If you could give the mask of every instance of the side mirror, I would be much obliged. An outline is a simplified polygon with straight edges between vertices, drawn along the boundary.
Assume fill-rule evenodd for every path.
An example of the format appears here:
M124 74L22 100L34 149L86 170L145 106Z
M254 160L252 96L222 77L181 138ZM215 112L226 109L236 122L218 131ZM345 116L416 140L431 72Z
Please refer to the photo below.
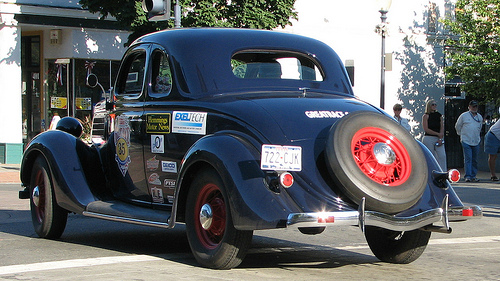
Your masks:
M93 74L89 74L86 79L86 85L92 88L94 88L98 85L100 85L98 81L98 79L96 75L92 73Z
M98 86L101 88L102 94L102 98L103 96L106 100L106 110L110 110L114 109L114 103L110 101L110 97L109 99L102 85L99 83L98 78L95 74L92 73L88 75L86 79L86 85L92 88L94 88Z
M148 13L148 19L151 21L158 21L169 20L170 18L171 4L171 0L143 0L142 3L142 7L145 12Z
M102 97L105 97L106 99L106 94L104 89L102 85L100 84L96 75L92 73L88 75L86 79L86 85L92 88L94 88L98 86L101 88L102 93Z

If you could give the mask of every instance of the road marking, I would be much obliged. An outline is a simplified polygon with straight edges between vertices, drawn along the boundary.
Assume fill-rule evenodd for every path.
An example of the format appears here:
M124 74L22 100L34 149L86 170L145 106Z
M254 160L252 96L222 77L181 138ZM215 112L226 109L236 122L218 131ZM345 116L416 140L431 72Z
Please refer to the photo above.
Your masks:
M429 242L430 245L437 245L452 244L481 243L487 243L500 242L500 236L484 236L482 237L467 237L461 238L439 239L431 239Z
M94 266L99 265L105 265L121 263L146 262L151 261L159 261L175 257L177 258L181 255L191 256L189 254L171 254L159 257L146 255L137 255L115 256L81 259L77 259L58 261L36 263L4 266L0 266L0 275L17 274L38 271ZM500 242L500 236L484 236L482 237L468 237L460 238L438 239L431 239L428 244L432 245L460 244L491 243ZM307 247L299 247L295 248L291 247L275 248L254 248L249 251L253 253L276 252L296 251L313 250L319 248L306 246ZM360 245L356 246L331 247L340 250L352 250L368 248L366 245Z
M140 262L149 261L154 261L163 260L164 258L157 257L145 255L133 255L131 256L117 256L103 257L83 259L76 259L60 261L46 262L39 263L27 264L4 266L0 267L0 275L15 274L38 271L60 269L70 268L85 267L99 265L104 265L120 263Z

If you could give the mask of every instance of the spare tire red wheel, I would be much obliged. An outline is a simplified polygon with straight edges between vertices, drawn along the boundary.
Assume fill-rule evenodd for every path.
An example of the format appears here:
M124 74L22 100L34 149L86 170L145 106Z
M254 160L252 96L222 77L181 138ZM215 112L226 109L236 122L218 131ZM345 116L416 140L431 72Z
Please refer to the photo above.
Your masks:
M330 130L326 146L326 157L330 172L342 193L355 203L359 204L362 198L366 197L366 209L392 214L400 212L409 208L419 200L426 186L428 177L428 170L426 160L422 150L411 135L405 129L392 119L379 113L366 111L358 111L347 115L334 124Z

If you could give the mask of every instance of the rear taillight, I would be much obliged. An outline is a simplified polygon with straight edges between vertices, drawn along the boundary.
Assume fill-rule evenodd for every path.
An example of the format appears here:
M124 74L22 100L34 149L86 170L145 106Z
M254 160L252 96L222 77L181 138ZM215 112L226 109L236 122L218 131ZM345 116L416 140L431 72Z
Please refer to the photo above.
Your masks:
M456 169L450 169L448 172L448 178L450 182L455 183L459 181L460 179L460 172Z

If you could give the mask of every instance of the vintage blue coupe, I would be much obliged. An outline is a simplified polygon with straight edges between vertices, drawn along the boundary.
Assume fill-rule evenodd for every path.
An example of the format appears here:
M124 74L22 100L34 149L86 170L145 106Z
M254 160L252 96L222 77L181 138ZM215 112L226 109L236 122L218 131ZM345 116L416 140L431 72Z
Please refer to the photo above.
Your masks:
M483 215L479 206L463 206L448 180L450 173L442 171L429 151L385 112L354 97L346 70L336 53L324 43L308 38L279 32L237 29L179 29L153 33L137 39L125 52L112 94L95 110L93 137L94 143L90 145L79 138L82 130L78 120L69 117L63 118L55 130L42 133L29 142L23 157L21 177L25 190L20 192L20 198L29 198L34 227L40 237L55 239L63 234L69 212L97 218L167 228L184 222L192 253L201 265L212 268L226 269L238 266L250 246L254 230L295 227L305 234L318 234L337 225L353 225L361 228L372 251L380 260L395 263L408 263L417 259L423 252L433 231L450 233L450 221L462 221ZM95 87L99 83L91 74L88 83Z

